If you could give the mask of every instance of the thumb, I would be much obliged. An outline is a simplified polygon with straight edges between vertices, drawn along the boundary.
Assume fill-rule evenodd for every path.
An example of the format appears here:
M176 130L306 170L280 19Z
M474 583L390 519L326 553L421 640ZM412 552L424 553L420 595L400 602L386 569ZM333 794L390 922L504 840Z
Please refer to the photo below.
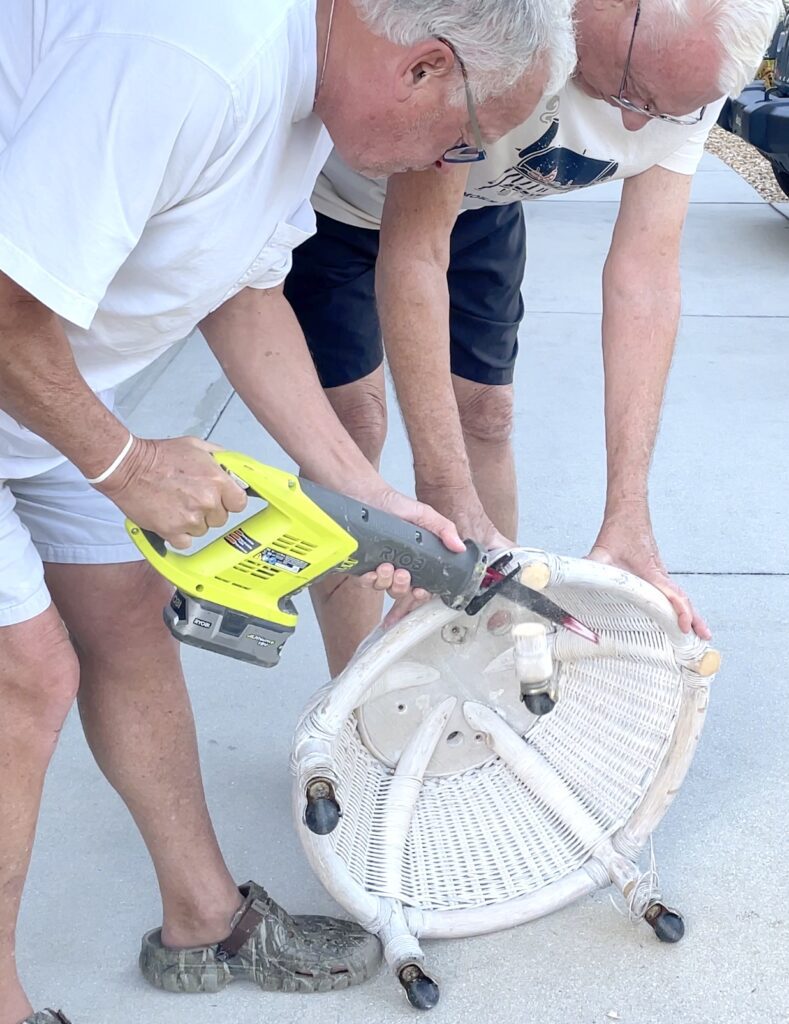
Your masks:
M613 565L614 561L607 549L600 545L595 544L587 557L589 559L607 565Z

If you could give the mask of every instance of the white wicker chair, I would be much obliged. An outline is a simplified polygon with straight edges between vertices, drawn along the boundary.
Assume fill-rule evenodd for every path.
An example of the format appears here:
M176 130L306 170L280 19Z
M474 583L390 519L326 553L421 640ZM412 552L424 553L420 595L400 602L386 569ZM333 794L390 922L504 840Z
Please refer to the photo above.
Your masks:
M370 638L340 677L314 697L299 724L293 748L295 822L310 863L327 889L354 918L382 939L386 956L414 1006L428 1009L438 1001L438 988L425 965L419 939L472 936L523 924L612 883L622 892L633 916L646 918L663 941L678 941L684 930L682 918L662 904L653 873L639 868L641 853L685 776L703 725L710 681L719 666L720 656L695 636L682 635L668 601L656 589L623 571L588 561L521 549L522 581L540 590L599 634L599 646L562 629L550 633L555 709L536 718L524 706L515 667L512 627L537 617L498 596L474 619L432 601L387 632Z

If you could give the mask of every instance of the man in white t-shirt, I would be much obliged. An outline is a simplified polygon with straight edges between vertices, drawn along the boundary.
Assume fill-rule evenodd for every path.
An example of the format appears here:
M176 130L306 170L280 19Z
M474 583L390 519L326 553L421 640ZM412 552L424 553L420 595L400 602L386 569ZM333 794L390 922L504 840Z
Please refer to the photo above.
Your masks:
M34 1014L17 978L13 948L15 924L47 765L77 688L86 735L103 771L130 808L152 855L163 900L163 926L144 937L141 967L151 983L173 991L214 991L243 976L275 991L324 991L364 980L380 960L379 943L349 922L290 918L254 884L239 891L224 863L205 807L192 718L175 646L160 621L170 590L138 557L123 530L123 513L181 548L244 507L245 495L214 461L211 445L195 439L147 440L132 437L112 412L111 390L198 326L249 408L312 478L435 530L456 551L463 545L449 520L388 488L343 429L318 383L303 337L281 291L294 247L315 230L309 197L331 147L327 128L350 165L372 174L426 167L475 140L498 138L532 111L551 71L556 0L207 0L78 0L57 4L3 0L0 38L0 766L0 1024L61 1020L52 1010ZM388 566L367 584L405 594L411 579ZM569 1L559 28L572 44Z
M514 536L518 521L512 441L513 369L523 308L521 289L525 260L525 231L522 202L624 178L621 206L602 281L608 486L604 519L590 557L623 566L662 588L674 605L682 628L709 636L707 627L663 567L652 532L646 482L680 313L679 252L692 178L725 93L737 93L755 69L781 9L780 0L651 0L640 5L637 0L576 0L578 68L572 81L469 167L403 174L374 183L351 172L335 152L318 181L313 200L318 216L318 233L300 252L285 287L334 408L373 463L377 465L386 429L382 338L413 449L418 495L452 518L462 532L496 547ZM380 613L380 603L347 587L344 594L317 594L331 665L337 672Z

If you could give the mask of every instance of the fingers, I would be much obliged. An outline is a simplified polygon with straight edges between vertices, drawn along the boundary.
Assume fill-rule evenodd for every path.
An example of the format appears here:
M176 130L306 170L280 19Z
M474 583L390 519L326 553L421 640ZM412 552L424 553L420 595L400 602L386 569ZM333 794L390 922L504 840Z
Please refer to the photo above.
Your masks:
M613 560L608 551L600 545L595 545L586 557L590 560L598 562L603 564L610 565L614 564Z
M395 515L436 535L449 550L459 553L465 552L465 546L454 523L444 516L435 511L431 506L407 497L397 492L391 492L388 500L384 502L384 506Z
M712 637L712 632L704 618L694 610L693 612L692 629L699 638L705 640L710 640Z
M410 573L401 569L396 570L392 564L383 564L375 571L358 578L362 587L380 592L388 592L395 602L384 620L384 627L388 628L401 620L411 611L429 600L432 596L422 588L411 588L411 580Z
M411 577L409 571L402 569L397 569L391 564L385 563L377 567L377 571L366 574L359 578L363 587L381 592L388 592L395 600L408 596L411 592Z
M190 548L193 540L193 538L186 534L178 534L167 538L166 539L169 545L176 550L186 550Z
M224 503L206 510L204 519L206 530L221 527L227 522L228 516L228 511L234 511L228 509Z
M711 631L703 617L696 612L688 596L679 587L674 584L665 572L656 570L652 567L645 569L633 565L624 559L614 559L609 551L601 545L595 545L587 557L592 560L609 565L617 564L641 577L661 591L666 596L675 612L680 630L687 635L692 629L700 639L707 640L711 639Z
M691 605L689 600L682 592L664 584L656 584L661 591L669 600L677 616L678 624L681 631L686 634L690 632L693 618Z
M431 515L427 517L424 523L417 523L437 535L449 550L460 554L466 550L465 545L454 523L430 509Z
M221 500L223 508L229 513L238 513L244 511L248 503L248 497L246 492L231 479L228 477L227 481L222 490L221 495Z
M703 617L696 612L689 598L681 589L670 583L655 581L656 585L668 598L677 615L679 628L683 633L687 634L693 631L701 640L711 640L712 633Z

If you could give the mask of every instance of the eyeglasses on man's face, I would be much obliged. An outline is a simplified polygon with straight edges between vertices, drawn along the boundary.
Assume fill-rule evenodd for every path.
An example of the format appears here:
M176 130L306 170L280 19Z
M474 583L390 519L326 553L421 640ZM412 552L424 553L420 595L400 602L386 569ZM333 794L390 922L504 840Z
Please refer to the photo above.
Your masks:
M636 32L641 13L641 7L640 0L637 1L632 33L621 83L618 95L610 97L611 101L616 105L625 110L648 118L682 126L691 126L700 122L703 118L706 110L706 106L701 108L697 115L675 116L661 113L651 110L649 105L640 106L627 99L624 94L629 73Z
M462 140L445 152L442 158L443 162L457 164L478 162L486 159L486 152L482 137L476 109L470 86L466 66L449 41L439 37L439 41L444 43L451 51L457 62L463 78L468 114L472 129L475 145L470 145Z

